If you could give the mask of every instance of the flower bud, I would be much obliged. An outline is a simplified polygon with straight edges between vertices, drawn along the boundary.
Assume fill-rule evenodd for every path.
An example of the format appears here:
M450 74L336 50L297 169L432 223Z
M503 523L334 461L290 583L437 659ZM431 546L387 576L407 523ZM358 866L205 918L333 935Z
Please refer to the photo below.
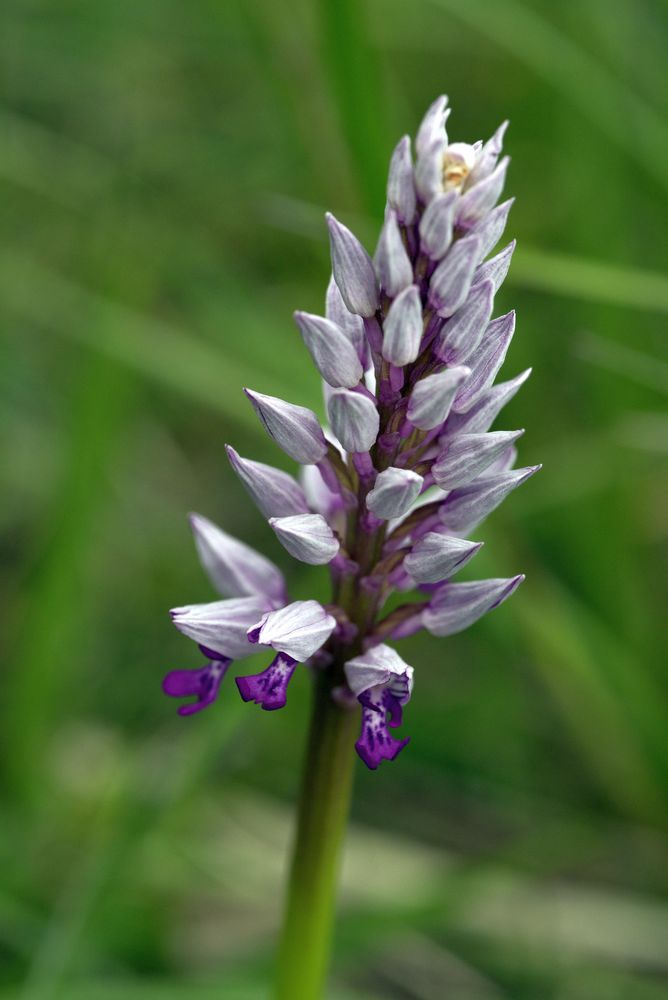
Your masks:
M269 523L283 546L296 560L312 565L321 565L330 562L339 550L340 545L331 528L321 514L302 514L285 517L269 519Z
M375 442L379 431L379 413L371 399L361 393L343 390L330 393L327 405L328 415L333 431L345 450L351 453L369 451Z
M513 197L495 208L487 215L470 231L481 240L480 259L482 261L494 249L504 232L510 210L514 202Z
M337 325L351 342L357 354L364 369L368 368L369 360L368 346L364 330L364 322L361 316L351 313L346 306L333 276L329 280L326 296L326 317Z
M407 418L415 426L425 431L435 428L444 422L448 416L452 403L459 388L471 374L471 370L463 365L447 369L419 380L413 389L408 403Z
M404 289L394 300L385 319L382 355L386 360L399 367L414 361L418 357L423 330L422 304L417 286L413 284Z
M467 628L489 611L498 606L510 596L525 578L523 574L509 579L495 579L455 584L445 583L436 591L428 608L424 611L422 616L424 625L431 634L440 637L455 634Z
M515 312L511 311L488 324L482 340L475 351L468 356L467 363L471 370L471 376L460 388L453 404L453 410L466 412L492 383L504 361L515 330Z
M333 387L351 387L358 384L363 375L363 370L356 350L348 337L336 324L329 320L318 316L299 311L294 314L295 320L300 329L304 341L318 370L326 382Z
M334 277L343 299L350 312L365 317L373 316L379 304L378 292L373 264L367 252L351 231L337 220L331 213L327 213L326 218L329 231L332 266Z
M423 484L423 477L410 470L391 467L378 474L374 486L367 496L366 501L368 509L380 519L389 519L403 516L410 508L419 495Z
M482 546L481 542L477 543L435 532L429 532L418 541L404 561L404 567L416 583L421 584L437 583L448 579L472 559Z
M323 432L314 413L307 408L286 402L278 398L245 389L244 391L251 402L267 432L284 452L296 461L303 464L316 464L327 454L327 445Z
M517 431L500 431L483 434L460 434L446 440L437 460L432 466L431 471L437 485L444 490L452 490L470 483L486 470L508 447L524 433L521 429Z
M450 317L462 306L468 296L480 252L480 240L475 236L470 236L457 241L440 263L434 272L430 281L429 302L441 317Z
M443 432L447 435L461 433L482 433L489 430L500 411L513 397L531 373L533 369L529 368L512 380L492 386L484 391L466 412L452 412L449 416Z
M401 291L412 283L413 277L413 269L401 237L395 212L389 209L382 229L374 260L379 282L385 293L391 298L397 296Z
M443 327L434 348L435 355L449 365L459 364L468 358L480 343L492 313L494 290L492 281L485 281L471 289L465 302Z
M443 192L443 162L447 141L445 137L437 137L423 151L418 153L415 171L415 184L419 197L426 206L438 195Z
M439 508L439 519L447 530L460 534L467 534L476 528L491 512L497 508L510 493L542 467L538 465L491 476L480 477L469 484L450 492Z
M390 163L387 190L387 202L396 213L399 222L405 225L410 225L415 217L416 207L416 196L409 136L404 136L400 141L394 151Z
M428 204L420 220L419 229L421 248L432 260L440 260L448 249L452 241L455 211L458 196L456 192L452 191L436 195Z

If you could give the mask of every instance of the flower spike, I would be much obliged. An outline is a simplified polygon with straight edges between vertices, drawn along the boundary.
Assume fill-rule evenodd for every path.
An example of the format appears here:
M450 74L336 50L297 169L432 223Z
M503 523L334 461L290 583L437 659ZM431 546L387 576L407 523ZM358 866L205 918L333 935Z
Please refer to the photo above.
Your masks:
M190 518L204 572L223 599L175 608L171 613L175 627L199 646L209 662L194 670L171 670L162 684L168 696L192 699L178 709L182 716L196 713L213 703L230 664L265 647L272 651L262 672L235 678L241 698L271 712L286 705L289 684L299 665L318 677L318 698L331 698L333 714L357 711L362 725L355 749L370 770L396 757L409 741L393 735L412 692L413 670L386 641L399 641L423 629L438 637L456 634L502 603L517 589L524 576L459 583L451 580L474 558L483 543L464 538L540 467L515 468L520 430L492 430L496 418L527 378L531 370L495 385L515 331L515 312L492 318L494 298L511 266L516 241L501 246L513 198L500 202L510 160L502 152L506 121L484 142L465 142L447 135L448 98L439 96L421 120L412 152L410 137L401 138L390 157L384 220L373 261L354 233L327 212L331 267L323 316L299 310L293 316L321 380L329 426L323 427L312 409L249 389L245 392L269 436L301 469L299 477L226 449L232 467L286 552L300 563L326 567L332 583L332 603L289 599L284 576L274 563L198 514ZM417 595L382 610L391 594L417 588ZM314 740L312 752L325 752Z

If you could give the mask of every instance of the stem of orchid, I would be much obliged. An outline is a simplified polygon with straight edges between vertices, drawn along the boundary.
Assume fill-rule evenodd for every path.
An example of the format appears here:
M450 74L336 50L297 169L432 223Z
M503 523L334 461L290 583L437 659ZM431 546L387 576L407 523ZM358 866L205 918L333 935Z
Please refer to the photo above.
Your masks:
M339 706L331 696L331 671L322 671L315 676L311 722L302 777L297 826L280 943L275 1000L318 1000L322 997L329 961L341 850L350 807L354 759L354 744L359 726L358 710Z

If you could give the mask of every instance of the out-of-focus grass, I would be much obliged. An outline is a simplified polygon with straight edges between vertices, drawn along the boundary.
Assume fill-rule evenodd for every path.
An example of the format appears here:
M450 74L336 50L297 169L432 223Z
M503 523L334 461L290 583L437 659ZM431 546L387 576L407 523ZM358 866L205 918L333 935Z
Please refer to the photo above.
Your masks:
M527 426L521 457L546 467L485 526L477 575L529 574L515 600L462 636L443 641L418 636L401 649L417 669L416 691L406 720L412 743L396 764L371 775L360 768L338 933L334 997L608 1000L612 997L657 1000L666 990L667 890L666 497L665 432L667 288L665 70L660 59L668 34L665 8L649 0L555 6L544 0L382 2L132 3L55 5L9 1L1 13L6 86L0 111L2 414L5 435L2 589L8 643L3 657L0 862L0 997L35 1000L59 997L252 1000L265 994L308 697L307 678L297 677L287 711L268 715L239 704L230 685L217 707L199 718L179 720L158 690L164 670L195 662L191 645L170 630L165 608L211 596L191 549L184 513L197 508L270 553L287 570L294 595L326 597L322 572L289 563L226 466L222 444L231 438L243 453L288 467L260 431L240 391L243 383L319 408L320 390L290 318L293 308L320 309L329 270L321 211L328 206L372 242L382 209L383 170L394 144L439 91L451 94L454 136L476 139L510 116L512 228L520 247L498 309L519 308L518 333L505 369L509 376L532 364L533 378L509 408L504 426Z

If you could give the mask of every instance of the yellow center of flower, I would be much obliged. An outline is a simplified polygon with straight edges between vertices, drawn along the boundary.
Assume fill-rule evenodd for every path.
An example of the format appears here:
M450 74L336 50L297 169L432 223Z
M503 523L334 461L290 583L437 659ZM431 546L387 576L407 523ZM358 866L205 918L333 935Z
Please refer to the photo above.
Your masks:
M456 190L461 191L475 162L475 150L471 145L464 143L453 143L447 147L444 154L442 170L442 182L444 191Z

